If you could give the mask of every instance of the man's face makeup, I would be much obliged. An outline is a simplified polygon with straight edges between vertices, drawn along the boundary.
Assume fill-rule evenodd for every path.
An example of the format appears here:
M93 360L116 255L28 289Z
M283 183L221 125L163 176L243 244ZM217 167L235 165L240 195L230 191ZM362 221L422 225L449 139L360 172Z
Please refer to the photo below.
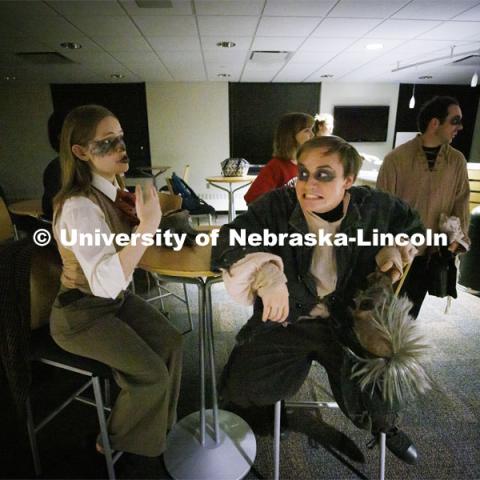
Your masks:
M463 128L462 119L462 113L460 107L457 105L450 105L448 109L448 114L443 123L439 124L436 133L440 143L450 143L455 137Z
M329 211L338 206L345 196L345 192L353 183L353 176L344 177L344 172L343 165L337 153L327 153L326 148L318 148L305 152L298 160L298 179L296 185L296 194L302 210L319 213L324 213Z
M453 126L463 125L462 122L462 117L459 115L457 115L450 119L450 124Z
M298 181L307 182L311 175L316 181L321 182L329 182L333 181L336 177L335 171L331 169L331 168L327 166L318 168L311 174L308 170L303 164L299 164L298 169Z
M123 135L114 136L99 140L94 140L89 143L90 150L93 155L104 156L114 153L120 149L126 152L126 147Z

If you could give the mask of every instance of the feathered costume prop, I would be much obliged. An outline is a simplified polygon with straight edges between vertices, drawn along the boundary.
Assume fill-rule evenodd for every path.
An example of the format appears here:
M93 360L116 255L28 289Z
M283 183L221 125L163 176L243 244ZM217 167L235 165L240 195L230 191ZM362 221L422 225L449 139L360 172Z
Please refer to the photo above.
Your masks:
M383 399L391 404L403 403L414 398L417 394L423 394L431 388L431 380L423 366L428 348L418 330L418 325L409 314L412 304L407 297L397 297L393 290L390 278L383 273L373 273L368 278L369 286L355 297L355 308L350 311L353 321L353 330L364 353L345 347L357 362L353 369L352 378L357 379L362 390L378 388L382 393Z

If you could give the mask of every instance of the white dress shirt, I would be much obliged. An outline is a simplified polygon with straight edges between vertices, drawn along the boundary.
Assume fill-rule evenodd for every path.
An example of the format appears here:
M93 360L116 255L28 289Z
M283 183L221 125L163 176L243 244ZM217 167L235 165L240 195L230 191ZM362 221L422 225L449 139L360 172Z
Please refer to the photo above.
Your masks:
M88 282L93 295L106 298L116 298L120 292L126 289L133 277L125 278L118 254L113 245L102 244L93 246L81 245L77 243L72 246L63 246L73 252L81 267ZM108 235L112 233L105 219L104 213L96 204L86 197L78 196L69 198L64 204L60 216L55 223L55 231L57 239L60 239L60 230L65 229L67 241L71 239L71 229L76 229L78 233L89 233L93 234L97 231ZM115 201L117 189L120 188L115 179L114 185L104 178L94 173L93 176L92 185L113 201Z

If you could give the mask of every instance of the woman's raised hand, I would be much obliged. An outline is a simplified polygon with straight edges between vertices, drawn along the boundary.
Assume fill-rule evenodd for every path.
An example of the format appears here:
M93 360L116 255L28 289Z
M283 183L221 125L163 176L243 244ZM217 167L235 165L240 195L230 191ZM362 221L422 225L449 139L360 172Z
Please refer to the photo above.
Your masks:
M154 185L151 185L145 188L145 193L140 185L136 185L135 193L136 195L136 212L141 224L152 233L155 233L160 223L162 215L159 202L158 194Z

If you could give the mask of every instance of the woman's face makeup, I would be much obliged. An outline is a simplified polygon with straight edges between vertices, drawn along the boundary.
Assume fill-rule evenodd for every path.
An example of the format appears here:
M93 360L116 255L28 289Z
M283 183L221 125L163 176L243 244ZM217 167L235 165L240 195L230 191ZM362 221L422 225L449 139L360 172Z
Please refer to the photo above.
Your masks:
M118 136L113 136L100 140L94 140L89 143L90 150L93 155L101 156L105 156L115 152L119 147L126 151L126 146L124 141L123 134Z
M114 117L109 116L101 120L97 126L94 138L87 145L86 152L92 171L113 182L115 175L124 174L128 169L129 160L123 136L123 132L119 121Z
M337 152L332 154L327 153L325 148L317 148L308 151L301 156L298 160L298 179L296 185L296 194L302 210L320 213L324 213L333 209L341 202L345 195L345 191L349 189L352 185L354 180L352 175L345 177L344 172L343 165Z

